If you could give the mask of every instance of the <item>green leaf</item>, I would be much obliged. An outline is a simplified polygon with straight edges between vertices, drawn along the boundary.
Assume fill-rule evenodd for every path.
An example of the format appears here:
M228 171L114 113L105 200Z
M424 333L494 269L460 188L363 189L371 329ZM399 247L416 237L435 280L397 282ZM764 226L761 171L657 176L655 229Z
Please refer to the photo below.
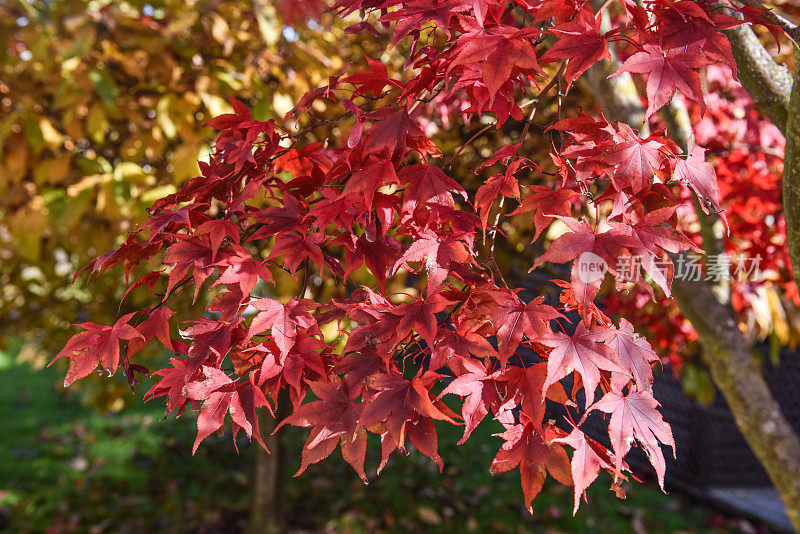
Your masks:
M106 70L95 67L89 71L88 76L97 94L109 109L116 111L117 107L116 101L119 95L119 89L115 81Z
M715 393L713 384L707 371L698 367L688 362L683 369L682 378L683 389L688 395L696 398L698 402L705 405L709 405L713 402Z
M780 350L782 346L781 340L775 332L772 332L769 337L770 341L770 359L772 363L776 366L780 364Z

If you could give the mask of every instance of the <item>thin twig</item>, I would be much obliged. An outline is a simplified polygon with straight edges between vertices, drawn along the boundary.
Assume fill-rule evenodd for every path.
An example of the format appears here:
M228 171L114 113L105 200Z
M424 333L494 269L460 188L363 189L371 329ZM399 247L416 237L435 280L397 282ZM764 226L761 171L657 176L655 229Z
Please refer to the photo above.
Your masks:
M305 259L303 267L304 273L302 286L298 294L298 298L303 299L305 295L308 286L309 276L309 268L308 259Z
M501 196L498 209L490 233L490 244L488 257L490 262L493 264L502 283L507 288L509 287L503 276L494 256L495 240L501 215L504 208L505 196Z
M493 123L485 126L472 136L464 143L458 149L452 156L444 167L446 169L450 168L452 164L455 159L466 147L468 145L484 132L496 124L497 123Z
M543 96L558 83L566 67L566 62L563 60L561 66L558 71L534 100L534 105L527 119L522 132L520 135L519 146L518 150L521 148L527 135L533 120L534 116L538 109Z

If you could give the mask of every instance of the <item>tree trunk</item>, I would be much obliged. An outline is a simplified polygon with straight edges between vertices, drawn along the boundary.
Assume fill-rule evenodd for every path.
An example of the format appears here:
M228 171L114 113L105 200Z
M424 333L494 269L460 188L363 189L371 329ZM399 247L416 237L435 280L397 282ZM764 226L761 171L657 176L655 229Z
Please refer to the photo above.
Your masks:
M793 276L796 284L800 287L800 83L795 83L791 92L788 118L784 132L786 139L784 165L782 185L782 201L786 223L787 240ZM796 54L796 68L795 79L800 79L800 54Z
M767 472L785 502L787 513L795 529L800 532L800 441L781 411L762 375L759 363L752 353L752 349L738 328L738 321L732 309L721 305L706 282L675 279L672 286L674 296L679 303L683 313L696 330L703 349L703 359L708 366L713 380L727 401L739 429Z
M784 133L789 113L790 92L794 81L789 71L782 65L777 64L761 43L749 25L744 25L725 32L729 39L737 66L737 76L761 112Z
M283 437L285 433L284 428L273 434L276 426L276 422L284 418L287 407L288 398L281 394L274 419L267 411L262 411L259 418L259 425L265 443L270 452L266 453L260 446L256 446L253 476L253 490L251 508L251 513L247 530L248 534L280 534L286 530L286 520L283 503L282 494L285 466L286 451Z

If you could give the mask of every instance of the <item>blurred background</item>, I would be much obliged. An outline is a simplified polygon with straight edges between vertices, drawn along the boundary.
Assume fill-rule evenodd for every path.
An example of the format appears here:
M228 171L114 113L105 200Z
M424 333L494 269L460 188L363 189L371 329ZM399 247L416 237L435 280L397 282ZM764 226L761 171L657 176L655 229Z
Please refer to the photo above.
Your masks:
M194 416L162 421L163 406L142 401L148 378L133 393L123 377L92 377L64 391L62 367L44 368L72 333L71 322L114 322L125 287L122 274L113 271L92 285L72 284L73 274L95 256L112 249L146 214L146 207L198 173L197 161L207 153L215 132L203 126L211 117L231 111L228 98L234 96L249 105L256 120L281 119L302 95L350 65L363 66L365 55L382 58L399 77L403 70L404 48L387 55L390 33L345 33L348 22L334 21L319 0L190 1L6 0L0 3L0 407L0 532L217 532L262 531L251 519L258 484L256 448L241 441L237 455L229 438L208 439L193 458ZM366 487L337 454L294 479L305 430L290 428L280 437L284 451L269 487L279 490L286 529L295 532L466 531L493 532L766 532L768 526L675 483L665 496L643 471L644 484L627 485L627 500L619 500L608 489L611 479L597 481L574 519L571 489L547 483L530 516L523 508L517 474L489 476L488 466L501 441L491 435L499 429L484 423L465 446L455 447L461 431L442 428L441 453L447 462L443 476L431 462L416 453L392 459L386 470ZM685 331L659 348L681 363L677 391L692 403L712 403L715 395L707 375L689 356L693 349L691 332ZM510 121L503 129L488 133L465 150L451 171L473 192L484 178L470 170L494 148L519 135L521 125ZM527 246L532 236L531 221L523 216L505 229L510 237L496 256L503 267L523 279L537 250ZM445 153L452 153L483 124L448 125L444 119L425 125ZM566 106L592 106L591 91L578 86ZM651 328L685 329L674 309ZM348 133L348 124L315 129L316 140ZM549 147L532 136L530 157L544 162ZM547 292L543 278L525 278L530 292ZM542 105L543 123L552 119L554 106ZM331 111L318 101L311 112L323 116ZM147 354L155 366L167 355Z

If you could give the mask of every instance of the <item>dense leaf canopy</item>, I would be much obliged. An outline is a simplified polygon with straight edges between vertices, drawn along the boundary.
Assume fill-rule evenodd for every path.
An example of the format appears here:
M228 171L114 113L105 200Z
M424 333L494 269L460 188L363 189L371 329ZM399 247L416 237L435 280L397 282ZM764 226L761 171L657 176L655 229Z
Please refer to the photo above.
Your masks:
M365 433L380 434L383 466L393 452L411 445L439 464L436 424L465 424L464 440L489 415L502 426L502 444L491 465L492 473L519 469L527 508L548 477L575 488L576 509L585 488L605 469L618 483L626 478L625 457L633 445L643 448L663 484L665 465L662 447L675 445L651 392L652 366L660 357L633 327L658 327L662 317L637 323L645 300L664 303L676 273L675 254L710 246L696 235L698 217L716 213L730 233L729 250L751 254L764 250L769 279L739 278L729 289L743 318L758 316L758 306L788 279L774 195L781 157L758 148L780 145L780 134L759 118L735 82L735 64L723 31L750 22L778 31L755 11L703 1L605 2L598 12L590 4L568 0L338 0L332 10L350 34L363 34L389 46L340 71L332 69L326 83L303 94L284 118L260 116L239 100L208 124L221 131L195 177L153 203L148 217L118 248L91 261L85 270L91 280L107 278L106 270L121 265L133 297L149 302L103 325L87 321L56 358L69 358L67 385L99 368L113 374L121 367L132 384L144 369L133 361L145 344L156 340L174 354L148 395L166 397L168 412L199 408L197 442L227 425L260 441L258 409L273 410L281 390L289 393L293 413L282 423L311 427L300 471L337 449L364 479ZM635 76L647 109L640 131L574 105L577 78L612 55L622 58L615 76ZM685 148L674 142L656 113L674 102L687 103L695 120L693 138ZM557 299L532 298L521 285L526 270L554 269L564 275L550 287ZM606 413L609 448L584 435L581 426L591 412ZM86 74L106 115L114 96L103 70L94 65ZM734 208L729 204L756 180L763 189L762 203ZM521 273L496 259L500 248L528 250ZM482 134L498 134L515 123L522 128L464 156L461 152ZM445 131L482 125L466 142L452 143ZM761 332L778 331L774 319L790 305L777 302ZM605 288L636 297L609 296L607 306L598 305ZM175 303L196 300L204 311L186 312ZM755 233L744 226L771 210ZM220 41L222 19L211 27L212 37ZM569 420L554 422L549 413L566 413ZM613 322L610 309L628 317Z

